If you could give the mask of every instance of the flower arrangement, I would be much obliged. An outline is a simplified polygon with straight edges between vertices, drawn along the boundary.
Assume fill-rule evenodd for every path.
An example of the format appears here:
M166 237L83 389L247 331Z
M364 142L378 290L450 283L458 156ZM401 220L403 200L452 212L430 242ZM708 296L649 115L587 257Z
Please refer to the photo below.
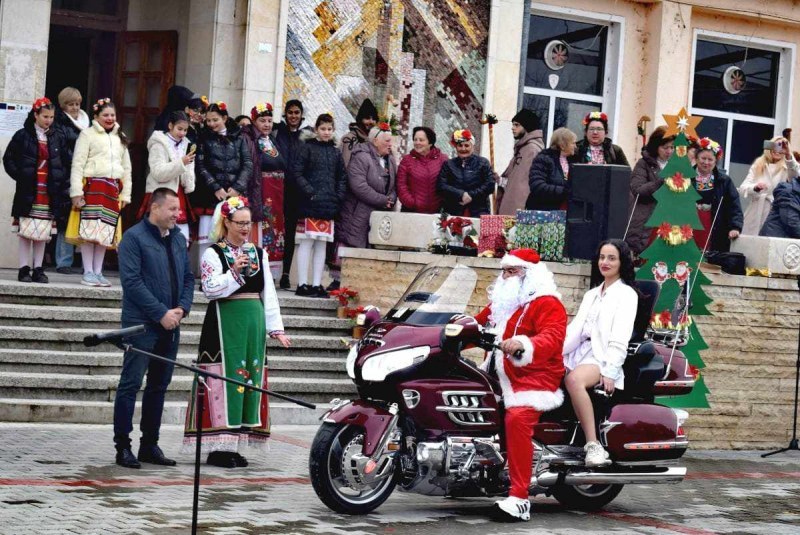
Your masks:
M44 107L49 107L53 105L49 98L45 97L42 97L35 100L32 106L33 111L37 113Z
M687 224L681 226L675 225L671 225L667 222L663 222L657 229L657 236L665 241L669 244L675 246L684 244L693 238L693 229Z
M346 287L342 287L335 290L330 291L329 294L331 297L335 297L338 301L340 306L345 307L352 302L355 301L358 296L358 291L350 289Z
M251 110L250 114L253 121L255 121L258 117L263 115L272 116L273 112L273 107L270 103L266 102L260 102L255 105Z
M221 213L225 218L229 219L237 210L245 208L249 208L249 203L246 197L232 197L222 202Z
M455 145L459 143L469 142L473 142L473 136L469 129L462 129L460 130L456 130L453 132L451 142Z
M394 113L389 118L381 117L376 125L381 131L385 131L390 132L394 136L400 135L400 123L398 119Z
M354 322L359 315L365 312L365 306L358 306L353 308L347 307L346 310L346 317Z
M606 113L598 111L594 111L587 114L584 118L582 123L585 127L592 121L600 121L606 123L608 122L608 117Z
M472 225L472 221L468 218L460 217L451 217L443 211L441 211L438 219L434 221L433 238L429 245L429 249L434 252L445 254L450 247L458 247L477 248L476 238L477 234Z
M697 141L697 147L698 152L704 150L709 150L713 153L717 160L721 158L723 153L722 149L719 143L707 137L703 137Z

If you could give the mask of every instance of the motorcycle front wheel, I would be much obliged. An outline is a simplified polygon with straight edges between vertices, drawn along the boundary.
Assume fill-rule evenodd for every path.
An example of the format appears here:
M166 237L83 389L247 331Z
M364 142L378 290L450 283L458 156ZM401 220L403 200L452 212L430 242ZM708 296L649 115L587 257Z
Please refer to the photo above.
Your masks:
M354 515L366 514L377 508L390 496L396 485L396 470L392 468L392 473L381 479L370 481L357 469L353 455L361 454L363 450L364 432L362 428L342 424L324 423L318 431L312 444L309 461L309 472L313 488L323 503L335 512Z
M558 502L569 508L584 511L592 511L600 509L612 501L621 491L624 485L614 484L590 485L575 486L559 484L552 488L552 493Z

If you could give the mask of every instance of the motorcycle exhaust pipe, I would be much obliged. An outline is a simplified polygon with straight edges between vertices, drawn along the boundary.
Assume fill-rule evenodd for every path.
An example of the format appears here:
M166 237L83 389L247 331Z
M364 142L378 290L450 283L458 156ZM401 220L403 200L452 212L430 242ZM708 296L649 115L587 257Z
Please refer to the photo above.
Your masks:
M569 472L563 476L563 484L572 486L585 485L618 484L649 484L676 483L681 482L685 477L688 470L684 467L669 467L662 471L654 472ZM536 477L536 484L543 487L549 487L558 483L562 474L555 472L546 472Z

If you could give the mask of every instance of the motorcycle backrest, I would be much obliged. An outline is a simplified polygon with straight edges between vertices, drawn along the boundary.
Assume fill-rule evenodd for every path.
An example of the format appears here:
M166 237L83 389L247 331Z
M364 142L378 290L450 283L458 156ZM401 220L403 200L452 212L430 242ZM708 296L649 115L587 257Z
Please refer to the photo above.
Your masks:
M635 316L634 328L631 342L639 342L643 341L653 313L660 291L660 286L656 281L650 280L635 280L634 285L640 294L636 317Z

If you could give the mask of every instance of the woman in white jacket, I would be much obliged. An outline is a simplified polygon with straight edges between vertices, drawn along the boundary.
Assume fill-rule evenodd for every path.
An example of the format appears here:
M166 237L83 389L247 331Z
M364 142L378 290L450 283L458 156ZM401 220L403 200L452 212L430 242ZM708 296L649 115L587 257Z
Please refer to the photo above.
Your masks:
M633 287L634 274L632 254L628 245L623 240L611 239L601 243L596 257L592 264L592 288L585 294L577 314L567 327L563 353L567 372L565 383L586 438L585 466L601 466L609 463L608 454L597 440L592 402L587 390L600 383L608 394L624 387L624 376L622 366L627 355L628 343L632 335L638 304L638 292Z
M136 218L142 219L148 211L151 193L161 187L169 188L177 194L180 202L181 210L177 223L179 229L190 245L189 224L193 222L191 209L187 196L195 190L195 145L191 143L187 137L189 126L188 116L182 111L172 111L168 119L167 131L155 130L147 142L149 171L146 181L145 196Z
M93 124L81 132L76 142L70 177L70 195L74 209L80 209L79 237L75 244L80 245L84 272L81 283L88 286L111 286L110 282L102 275L103 261L107 249L116 247L116 231L120 210L130 203L132 187L130 155L127 148L128 139L121 131L116 119L115 105L106 97L93 104Z
M749 198L750 202L744 213L744 223L741 234L757 236L771 209L773 198L773 190L780 182L790 182L792 178L799 175L798 163L794 158L788 140L784 137L776 137L771 140L774 145L774 149L765 149L763 154L756 159L751 166L747 176L737 190L742 198Z

